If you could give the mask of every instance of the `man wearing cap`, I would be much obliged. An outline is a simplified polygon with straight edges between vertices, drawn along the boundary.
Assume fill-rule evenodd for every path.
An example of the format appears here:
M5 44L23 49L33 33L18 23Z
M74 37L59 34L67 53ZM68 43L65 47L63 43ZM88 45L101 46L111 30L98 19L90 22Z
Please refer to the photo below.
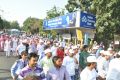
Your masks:
M79 54L78 47L76 46L74 46L72 47L74 52L74 56L72 57L74 57L78 60L77 61L75 64L75 78L76 80L79 79L79 70L80 72L79 65Z
M87 67L86 65L85 70L84 68L80 75L80 80L96 80L97 76L97 73L95 69L97 60L95 56L88 56L87 59Z
M57 50L57 46L54 42L53 45L51 48L52 53L52 57L56 56L57 54L56 55Z
M108 71L110 58L111 54L110 55L109 51L104 51L104 55L105 55L102 59L97 62L97 68L99 77L103 79L104 80L106 79L106 76Z
M109 64L108 74L107 75L106 80L120 80L120 53L119 51L116 55L116 58L111 60Z
M75 64L77 63L77 59L74 57L72 56L74 56L74 52L71 48L69 51L69 56L66 56L63 60L63 66L65 66L67 70L69 75L71 78L71 80L75 80Z
M110 60L114 59L114 53L115 55L113 48L109 47L111 48L109 48L106 50L110 52L111 56Z
M100 46L94 46L92 49L91 54L96 56L96 53L99 47Z
M44 55L43 52L44 54L44 49L45 45L43 43L45 42L43 40L39 40L39 43L37 45L37 50L39 57L39 59L42 59Z
M50 49L47 49L43 52L45 52L45 56L39 61L41 62L38 62L38 65L44 68L43 69L43 70L46 75L48 71L51 67L53 67L52 57L51 59L52 55L52 53Z
M18 45L16 50L18 55L19 59L21 58L21 52L26 50L26 46L23 44L27 41L23 40L22 43L21 43Z
M97 61L101 61L101 60L104 56L104 50L102 50L100 51L100 55L97 59Z

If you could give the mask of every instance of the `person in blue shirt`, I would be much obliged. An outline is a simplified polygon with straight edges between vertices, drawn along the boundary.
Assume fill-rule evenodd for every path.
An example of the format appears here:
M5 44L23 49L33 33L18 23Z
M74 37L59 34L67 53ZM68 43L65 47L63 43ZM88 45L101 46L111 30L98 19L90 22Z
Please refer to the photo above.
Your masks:
M27 52L26 51L22 51L21 54L21 59L16 60L14 64L12 65L11 70L11 75L13 79L13 80L17 80L19 74L22 68L23 68L28 64L27 57Z

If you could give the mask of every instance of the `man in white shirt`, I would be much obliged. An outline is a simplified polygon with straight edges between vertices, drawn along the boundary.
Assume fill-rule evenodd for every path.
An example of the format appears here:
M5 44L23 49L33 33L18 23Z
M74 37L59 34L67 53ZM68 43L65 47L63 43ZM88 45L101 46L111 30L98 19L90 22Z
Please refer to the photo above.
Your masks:
M37 45L37 49L39 57L39 59L42 59L44 51L45 44L44 46L43 42L45 41L42 40L41 39Z
M107 73L106 80L120 80L120 52L118 52L115 59L112 59L109 64L108 75Z
M87 59L87 67L83 69L83 70L80 75L80 80L96 80L97 76L97 73L95 69L97 60L95 56L88 56Z
M75 64L75 78L76 80L79 79L80 76L79 75L80 72L78 71L80 71L79 66L79 54L78 47L77 46L73 46L74 53L74 57L78 60L77 61Z
M71 48L69 51L69 56L66 56L63 60L63 66L65 66L68 72L70 77L71 77L71 80L75 80L75 65L77 61L77 60L74 56L73 58L74 54L74 52Z
M11 48L11 40L8 38L5 42L4 51L6 51L6 56L9 57L10 56Z
M58 48L54 42L53 45L51 48L52 53L52 57L56 56L57 54L57 48Z
M106 55L102 58L100 58L102 59L97 61L97 65L98 75L104 80L105 80L106 76L108 71L110 58L111 54L110 55L109 51L104 51L104 55Z

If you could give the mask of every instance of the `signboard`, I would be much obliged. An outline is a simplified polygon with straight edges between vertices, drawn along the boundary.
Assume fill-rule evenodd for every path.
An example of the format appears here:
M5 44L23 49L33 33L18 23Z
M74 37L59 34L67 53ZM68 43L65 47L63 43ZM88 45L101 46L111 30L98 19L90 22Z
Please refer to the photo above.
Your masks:
M95 29L96 25L95 27L96 20L96 17L94 15L86 13L87 12L80 12L80 27L84 28Z
M43 23L43 29L49 29L47 30L52 29L57 29L68 28L75 27L76 21L76 12L72 12L74 13L71 13L61 16L47 20L44 20Z

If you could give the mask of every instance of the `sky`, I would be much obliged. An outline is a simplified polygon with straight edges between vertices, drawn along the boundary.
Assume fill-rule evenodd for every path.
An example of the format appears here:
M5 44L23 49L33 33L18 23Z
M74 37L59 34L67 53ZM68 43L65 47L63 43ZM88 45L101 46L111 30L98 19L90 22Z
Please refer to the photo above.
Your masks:
M68 0L0 0L0 14L2 18L8 21L13 21L17 20L20 25L22 26L22 25L25 20L26 19L31 16L32 17L38 18L40 19L44 19L46 16L47 9L48 10L52 9L54 5L55 5L60 8L64 8L67 3Z

